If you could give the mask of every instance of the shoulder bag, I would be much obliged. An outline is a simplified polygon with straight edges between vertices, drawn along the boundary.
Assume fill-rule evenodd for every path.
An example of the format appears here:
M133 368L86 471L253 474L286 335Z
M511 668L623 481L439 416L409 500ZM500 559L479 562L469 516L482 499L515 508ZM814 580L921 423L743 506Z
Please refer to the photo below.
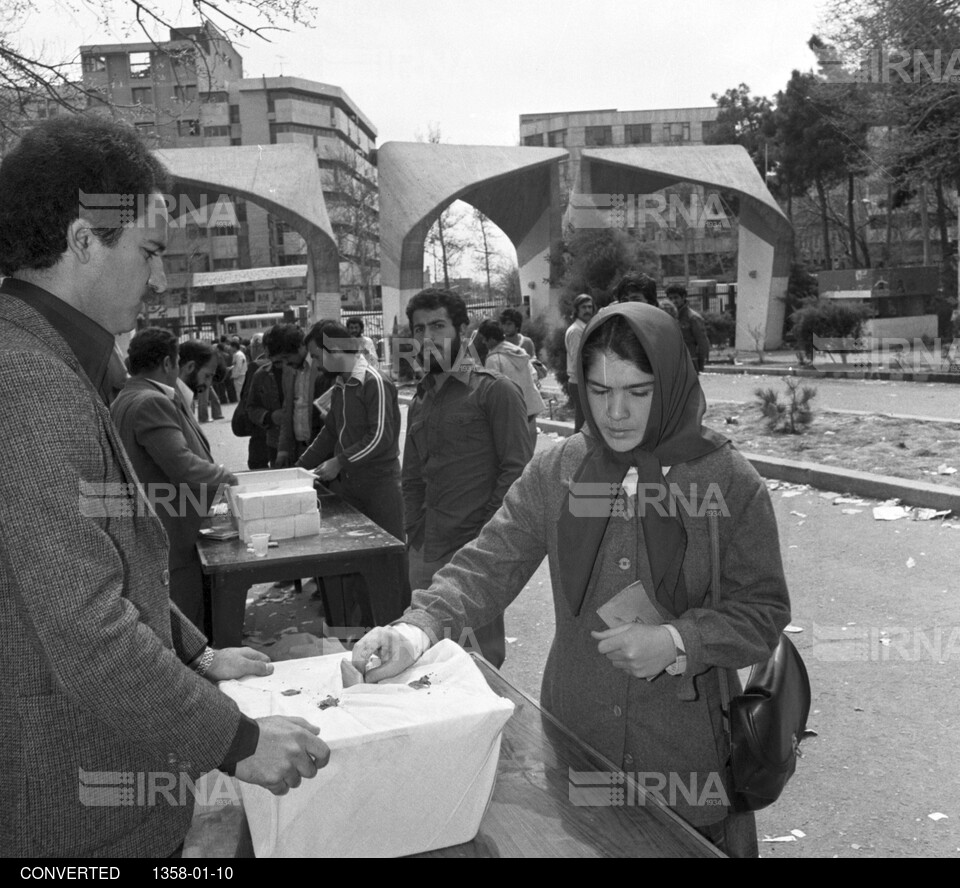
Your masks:
M730 749L729 766L732 778L733 797L730 801L734 812L758 811L776 801L795 771L802 739L815 734L805 729L811 703L811 691L806 668L797 649L785 634L781 634L778 645L769 659L757 664L752 668L742 693L730 699L728 670L718 667L722 703ZM716 516L708 516L711 544L712 590L711 601L715 608L720 602L720 559L719 528Z

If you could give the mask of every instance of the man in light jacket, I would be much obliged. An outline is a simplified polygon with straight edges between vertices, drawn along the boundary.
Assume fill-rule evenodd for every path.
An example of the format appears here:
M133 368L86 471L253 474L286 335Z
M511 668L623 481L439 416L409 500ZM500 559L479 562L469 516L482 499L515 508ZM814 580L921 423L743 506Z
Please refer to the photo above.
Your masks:
M504 332L500 322L488 318L479 325L477 336L486 343L487 355L484 364L486 368L495 370L514 381L519 387L524 398L531 438L535 446L538 431L536 421L537 417L543 410L545 405L537 386L537 375L529 356L523 348L506 341Z

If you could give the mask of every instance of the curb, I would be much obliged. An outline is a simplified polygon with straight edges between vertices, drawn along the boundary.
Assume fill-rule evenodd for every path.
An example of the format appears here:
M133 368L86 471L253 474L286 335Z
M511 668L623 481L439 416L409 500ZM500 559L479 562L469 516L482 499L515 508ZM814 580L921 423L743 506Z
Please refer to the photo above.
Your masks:
M939 511L947 509L960 516L960 489L935 484L824 466L820 464L794 461L742 452L762 477L791 483L804 484L822 490L854 495L882 501L897 498L907 505L935 509ZM547 420L538 420L538 428L543 432L553 433L566 437L573 434L573 424Z
M901 381L907 382L960 384L960 374L954 373L933 372L923 373L898 371L853 369L846 370L785 366L778 366L771 364L743 366L716 365L707 363L704 373L735 375L793 376L818 379L829 378L858 380Z

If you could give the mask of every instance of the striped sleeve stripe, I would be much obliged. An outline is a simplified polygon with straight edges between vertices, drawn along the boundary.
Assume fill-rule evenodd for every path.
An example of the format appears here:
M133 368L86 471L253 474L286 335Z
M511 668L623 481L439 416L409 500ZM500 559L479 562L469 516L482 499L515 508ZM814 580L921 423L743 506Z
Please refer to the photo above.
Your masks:
M386 422L386 397L383 379L379 373L373 370L368 370L364 387L371 376L375 381L377 389L378 406L377 427L375 435L367 446L362 450L354 454L349 461L354 462L361 460L373 453L382 441Z

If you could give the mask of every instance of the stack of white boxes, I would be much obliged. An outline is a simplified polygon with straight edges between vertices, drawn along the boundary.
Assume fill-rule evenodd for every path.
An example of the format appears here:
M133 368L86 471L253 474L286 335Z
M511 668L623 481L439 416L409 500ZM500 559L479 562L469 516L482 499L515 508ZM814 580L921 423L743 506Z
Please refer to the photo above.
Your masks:
M237 474L239 485L228 488L228 497L241 539L248 543L252 534L269 533L272 539L281 540L320 534L320 516L316 491L314 487L315 476L307 470L297 468L269 471L243 473Z

